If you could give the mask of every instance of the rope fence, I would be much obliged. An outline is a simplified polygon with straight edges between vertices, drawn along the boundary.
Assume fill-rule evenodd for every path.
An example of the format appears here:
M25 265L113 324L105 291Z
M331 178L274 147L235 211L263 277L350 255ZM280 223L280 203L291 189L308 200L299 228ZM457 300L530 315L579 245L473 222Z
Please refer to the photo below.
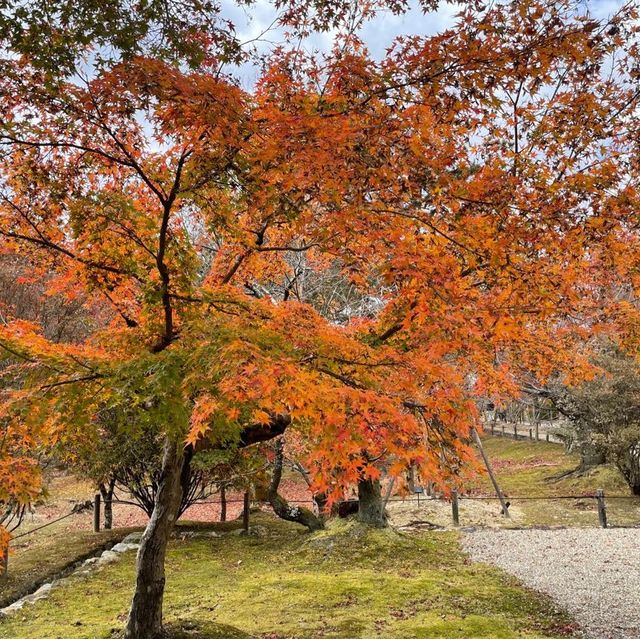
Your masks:
M507 518L510 516L508 510L513 502L528 501L596 500L599 527L608 528L607 501L640 501L636 495L606 495L603 490L598 490L594 493L571 495L541 496L535 495L507 496L507 513L501 511L501 515ZM384 503L425 504L436 502L449 503L451 508L451 520L454 527L460 526L460 502L500 501L499 496L481 495L460 495L454 490L449 497L441 495L425 495L423 489L417 488L413 496L405 497L389 497ZM119 499L104 500L97 492L92 503L77 505L69 512L34 528L13 536L12 541L26 537L73 516L91 510L93 511L93 532L98 533L101 529L101 518L102 506L107 503L141 507L137 502ZM221 521L225 521L226 505L231 504L242 504L241 516L244 530L249 531L250 509L251 504L269 505L268 501L252 500L249 493L245 492L242 498L225 498L221 500L196 500L189 505L212 505L221 506ZM8 547L4 555L0 557L0 575L6 575L8 571ZM292 499L287 502L296 505L316 505L312 499Z

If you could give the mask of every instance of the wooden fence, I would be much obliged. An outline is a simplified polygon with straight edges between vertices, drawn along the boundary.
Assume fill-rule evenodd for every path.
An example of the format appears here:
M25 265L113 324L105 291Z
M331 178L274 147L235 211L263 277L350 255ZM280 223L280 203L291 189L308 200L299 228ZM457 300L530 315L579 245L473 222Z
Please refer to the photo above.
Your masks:
M498 422L492 421L490 422L485 422L483 426L485 433L489 433L493 436L509 437L518 440L542 441L554 443L564 443L562 438L556 434L549 431L549 429L542 424L536 424L532 426L525 423L519 423Z
M399 502L406 503L417 502L418 506L434 501L449 502L451 509L451 520L454 527L464 525L460 515L460 503L464 501L499 501L498 496L474 496L460 495L454 490L450 497L425 494L424 489L418 488L414 496L406 498L389 498L386 502ZM607 507L604 490L599 489L594 494L576 495L565 495L548 497L530 496L509 496L509 502L536 500L546 501L592 499L596 501L599 527L605 528L609 526L607 516ZM250 521L250 509L251 503L268 505L268 502L251 500L249 492L245 492L242 499L225 499L213 501L207 500L200 500L193 503L202 504L213 504L225 506L221 511L221 520L225 521L226 503L242 503L243 507L241 515L242 526L245 531L249 531ZM101 529L101 513L103 501L99 493L95 495L93 503L93 529L97 534ZM61 517L45 523L33 529L15 536L15 540L33 534L51 525L78 513L77 508ZM9 554L8 549L0 559L0 576L7 575L9 564ZM628 495L612 495L608 499L625 500L638 498ZM289 500L293 504L302 504L313 505L312 500ZM113 504L119 504L135 505L132 501L112 500ZM509 517L508 507L506 512L500 513L505 517Z
M596 501L599 526L603 528L608 528L607 513L607 509L604 490L599 489L592 495L588 494L584 495L567 495L546 497L530 496L520 496L516 497L510 496L507 505L506 512L501 511L501 515L509 518L510 516L508 511L512 501L545 501L568 500L593 499ZM452 522L455 527L460 526L459 503L462 500L494 500L499 501L499 497L471 496L460 496L459 496L456 490L452 491L451 500ZM616 495L609 498L612 499L624 500L626 499L633 500L638 498L628 495Z

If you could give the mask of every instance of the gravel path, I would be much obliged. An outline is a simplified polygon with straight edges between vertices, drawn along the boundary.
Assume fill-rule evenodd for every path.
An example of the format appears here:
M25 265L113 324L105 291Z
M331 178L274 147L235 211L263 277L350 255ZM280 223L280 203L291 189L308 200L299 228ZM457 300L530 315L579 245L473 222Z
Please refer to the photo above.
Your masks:
M518 578L526 585L549 595L572 614L583 630L585 637L596 639L640 639L640 529L576 529L558 530L484 530L463 534L463 546L473 560L495 564Z

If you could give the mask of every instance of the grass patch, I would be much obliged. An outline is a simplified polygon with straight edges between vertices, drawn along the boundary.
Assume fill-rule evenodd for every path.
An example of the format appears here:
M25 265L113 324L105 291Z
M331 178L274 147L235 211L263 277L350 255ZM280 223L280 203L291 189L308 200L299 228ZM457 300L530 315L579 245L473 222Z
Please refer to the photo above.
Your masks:
M54 524L42 535L44 531L16 540L12 546L14 550L9 559L9 574L5 577L0 577L0 607L4 607L21 597L32 592L41 585L48 582L78 562L92 556L116 543L134 529L120 529L95 533L85 530L68 531L62 522L58 525Z
M166 639L252 639L251 636L234 627L226 625L211 623L185 623L181 624L177 623L170 623L165 627Z
M598 522L596 503L594 499L519 501L517 496L546 497L555 497L567 495L593 495L597 489L602 488L606 495L631 496L631 492L619 471L611 465L599 466L581 476L574 476L555 481L554 477L578 467L580 459L577 454L568 454L560 444L487 436L483 438L483 445L493 466L502 490L509 496L513 509L521 515L517 524L524 525L597 526ZM607 504L610 523L614 525L640 525L640 498L622 500L608 499ZM473 493L491 495L493 491L488 475L480 476L470 488Z
M383 636L395 639L477 637L542 639L563 637L570 621L545 598L527 591L499 570L484 565L470 564L459 548L456 532L435 532L408 536L388 530L369 530L349 522L338 521L327 531L310 535L297 526L257 513L252 520L254 534L242 535L232 530L217 537L177 539L171 543L167 560L167 589L165 599L165 617L175 637L190 637L239 639L249 636L265 639L370 638ZM118 636L126 617L134 579L134 553L129 553L119 562L102 568L90 577L77 577L53 592L50 598L0 622L1 639L106 639Z

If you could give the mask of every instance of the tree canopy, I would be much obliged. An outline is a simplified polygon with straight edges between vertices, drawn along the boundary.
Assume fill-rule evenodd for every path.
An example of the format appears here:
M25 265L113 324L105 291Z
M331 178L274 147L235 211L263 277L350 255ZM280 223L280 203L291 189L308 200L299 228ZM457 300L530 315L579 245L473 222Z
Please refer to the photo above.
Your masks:
M254 91L242 91L232 79L207 68L183 69L147 51L101 68L90 78L54 76L38 62L37 50L2 60L1 88L0 248L5 256L20 256L52 291L102 309L109 319L83 340L52 343L35 323L18 318L0 326L0 346L8 359L3 371L3 465L0 469L0 500L26 500L38 487L25 450L40 443L62 442L91 434L104 411L126 407L131 428L155 428L165 439L163 477L154 516L142 543L161 559L179 499L180 474L192 451L204 447L241 447L292 428L304 439L315 488L334 497L349 484L378 479L382 462L396 475L412 463L431 479L452 487L473 461L468 435L476 423L475 399L517 392L517 374L525 369L541 379L559 371L569 380L588 374L589 360L579 347L587 334L618 323L628 329L637 326L635 305L600 294L606 285L638 286L638 54L636 10L631 4L604 22L579 13L571 2L527 2L465 7L453 28L432 37L401 37L382 61L374 61L353 32L344 33L332 53L315 56L287 46L273 53ZM163 575L145 561L142 550L128 637L150 636L160 628ZM304 282L323 279L355 291L343 308ZM290 3L293 8L328 8L333 3ZM155 598L143 630L139 611ZM24 479L9 466L24 458Z

